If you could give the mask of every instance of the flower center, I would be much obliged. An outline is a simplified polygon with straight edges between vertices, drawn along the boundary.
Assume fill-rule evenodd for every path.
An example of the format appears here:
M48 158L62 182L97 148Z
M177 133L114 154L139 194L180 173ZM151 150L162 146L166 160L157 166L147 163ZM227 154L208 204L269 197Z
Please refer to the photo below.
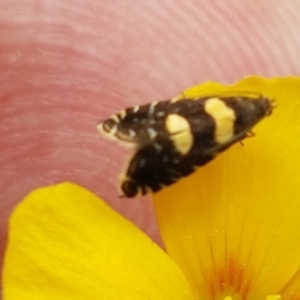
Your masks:
M281 299L281 295L277 294L275 295L268 295L266 298L266 300L279 300ZM226 297L222 299L224 300L234 300L237 298L230 296L226 296Z
M225 260L216 262L216 264L209 280L209 285L211 297L212 299L225 300L247 300L252 299L251 294L252 287L251 284L254 276L251 267L242 262L234 254L230 254ZM279 300L283 297L278 294L273 294L266 296L265 300Z

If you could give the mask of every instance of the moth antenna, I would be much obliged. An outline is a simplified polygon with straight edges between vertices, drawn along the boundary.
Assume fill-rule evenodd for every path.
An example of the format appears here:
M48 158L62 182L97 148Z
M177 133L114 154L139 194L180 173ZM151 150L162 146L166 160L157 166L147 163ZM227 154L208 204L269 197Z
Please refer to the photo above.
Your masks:
M251 138L255 136L255 133L251 130L249 131L248 131L243 139L243 140L242 140L239 142L243 147L244 145L243 141L244 139Z

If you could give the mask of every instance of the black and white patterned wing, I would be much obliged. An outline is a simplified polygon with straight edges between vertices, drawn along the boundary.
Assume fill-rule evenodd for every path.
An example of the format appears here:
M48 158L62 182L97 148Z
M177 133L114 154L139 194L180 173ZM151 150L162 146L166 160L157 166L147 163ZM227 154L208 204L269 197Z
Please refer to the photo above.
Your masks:
M200 147L197 145L191 149L187 155L184 155L175 147L173 142L169 140L162 140L156 143L149 143L138 149L131 159L127 168L126 172L123 176L121 184L122 193L127 197L134 197L138 195L142 195L159 191L159 190L176 182L183 177L188 176L202 166L206 164L215 158L217 154L225 150L234 144L247 136L247 131L235 135L232 139L225 143L216 145L210 148L204 146ZM181 135L188 134L188 132L182 132Z

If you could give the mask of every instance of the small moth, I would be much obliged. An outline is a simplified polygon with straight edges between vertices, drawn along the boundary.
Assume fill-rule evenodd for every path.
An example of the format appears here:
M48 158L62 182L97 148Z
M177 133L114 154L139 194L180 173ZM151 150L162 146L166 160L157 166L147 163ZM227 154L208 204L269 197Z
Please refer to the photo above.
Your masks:
M271 114L274 106L272 99L256 94L246 94L242 94L231 96L213 95L194 98L173 99L159 102L153 102L149 104L125 109L98 124L98 130L108 136L125 143L133 145L134 151L122 180L121 189L125 197L133 197L151 192L156 192L166 186L173 184L181 178L190 174L213 159L219 153L225 150L237 142L251 135L253 126L266 116Z

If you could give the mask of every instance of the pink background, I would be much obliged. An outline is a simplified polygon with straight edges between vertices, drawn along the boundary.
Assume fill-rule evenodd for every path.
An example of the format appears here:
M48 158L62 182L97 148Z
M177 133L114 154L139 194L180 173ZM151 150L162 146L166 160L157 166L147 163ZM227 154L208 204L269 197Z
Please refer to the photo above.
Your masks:
M0 258L3 254L7 229L7 219L14 206L33 188L67 180L81 184L100 195L116 209L130 219L157 241L159 240L150 199L146 197L132 200L118 198L117 175L122 169L129 154L118 145L104 139L97 134L95 127L97 122L122 108L155 100L166 99L176 95L187 87L209 80L231 83L249 74L256 74L269 77L274 76L300 75L300 2L295 0L286 1L276 0L229 0L225 1L199 0L150 0L146 1L128 0L50 0L2 0L0 4L0 191Z

